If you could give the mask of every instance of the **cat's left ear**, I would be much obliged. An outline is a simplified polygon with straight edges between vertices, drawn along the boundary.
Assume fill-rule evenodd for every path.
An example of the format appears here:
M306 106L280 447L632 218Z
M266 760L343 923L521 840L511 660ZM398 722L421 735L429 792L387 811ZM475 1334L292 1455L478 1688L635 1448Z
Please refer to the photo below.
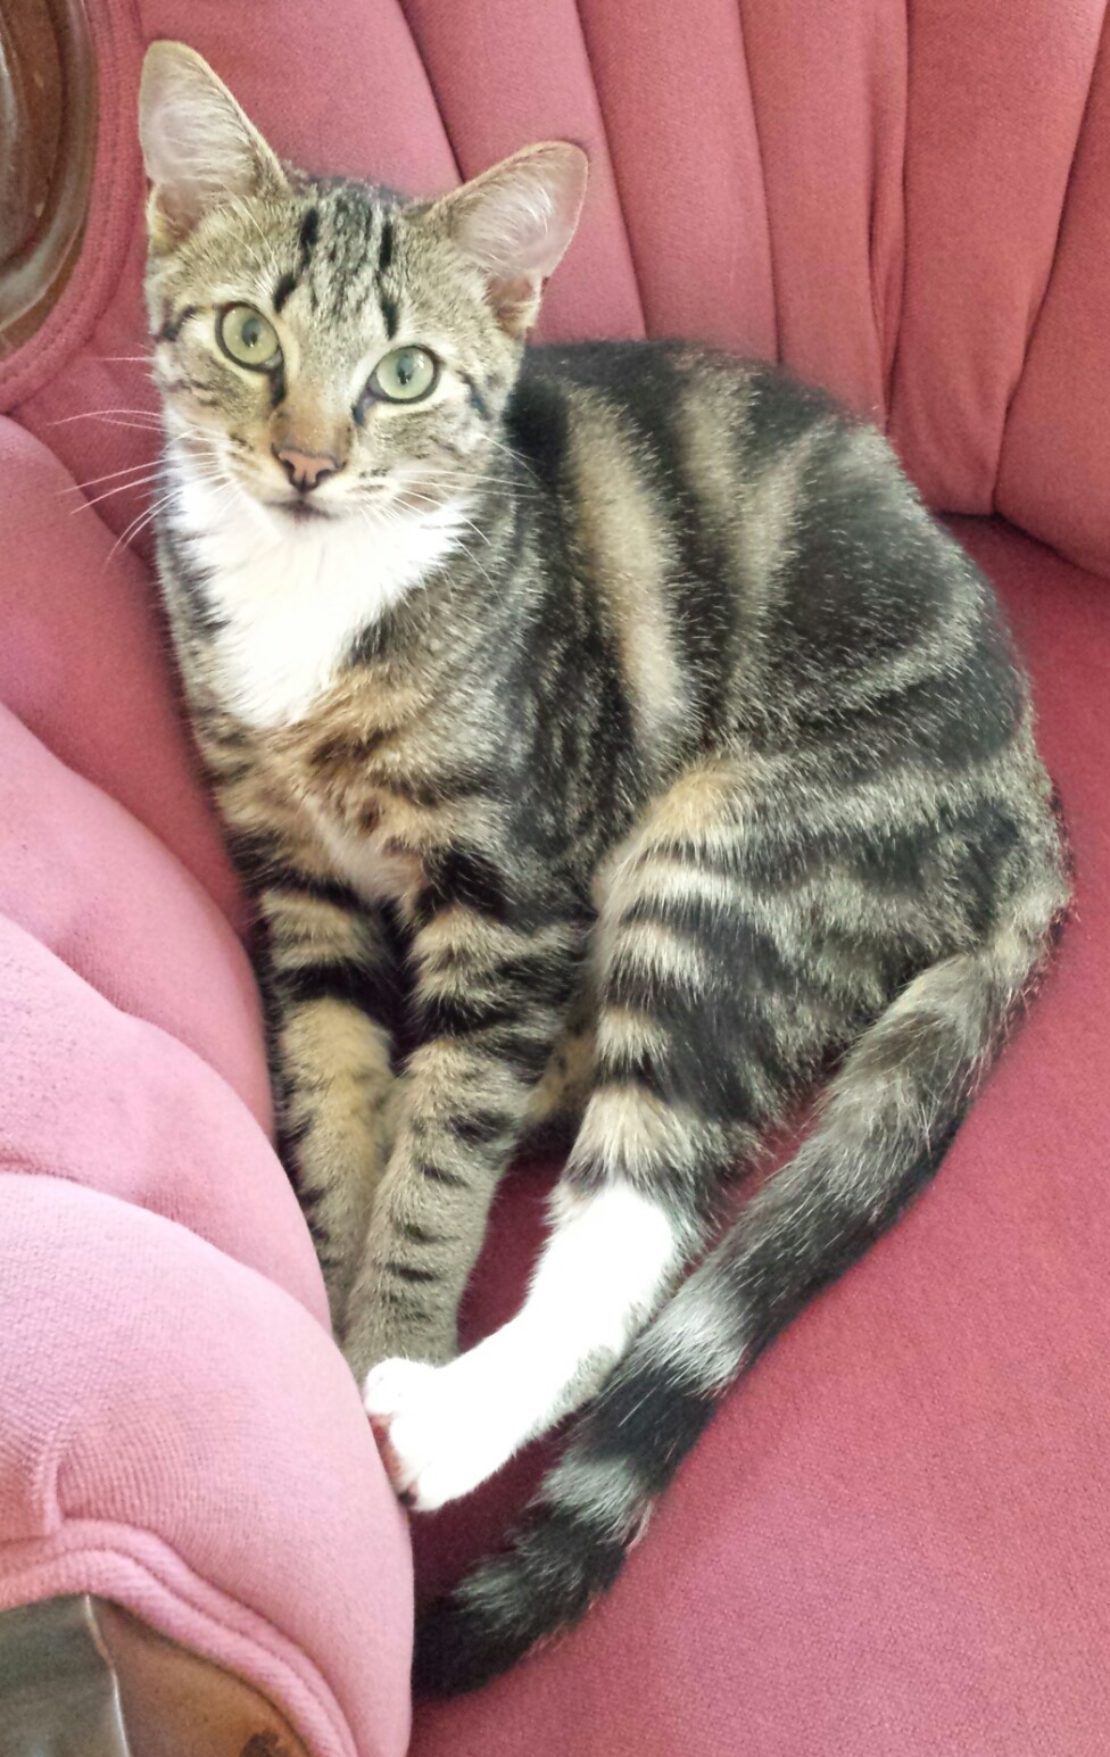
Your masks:
M555 269L574 236L586 190L589 163L584 151L571 143L557 142L528 147L434 204L425 217L445 226L458 246L477 262L487 276L490 300L505 330L521 338L536 319L544 282Z
M211 208L243 196L284 193L289 187L276 156L222 82L200 55L182 43L165 40L151 44L144 59L139 102L139 130L147 174L152 185L147 221L154 250L173 249Z

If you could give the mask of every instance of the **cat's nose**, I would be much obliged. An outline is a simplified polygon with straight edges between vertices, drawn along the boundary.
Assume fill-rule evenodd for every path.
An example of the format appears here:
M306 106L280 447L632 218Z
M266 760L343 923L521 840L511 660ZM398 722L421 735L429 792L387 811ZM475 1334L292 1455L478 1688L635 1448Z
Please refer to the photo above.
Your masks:
M330 453L317 453L305 451L290 445L276 446L272 448L273 454L283 467L291 484L302 494L307 494L320 486L322 482L337 473L341 466L339 458Z

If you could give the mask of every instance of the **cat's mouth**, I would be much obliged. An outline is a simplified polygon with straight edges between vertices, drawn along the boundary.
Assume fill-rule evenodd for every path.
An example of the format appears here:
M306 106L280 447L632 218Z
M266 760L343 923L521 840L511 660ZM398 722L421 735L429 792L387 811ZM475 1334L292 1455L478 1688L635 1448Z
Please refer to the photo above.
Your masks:
M283 514L295 523L304 524L315 521L326 521L335 516L323 507L306 499L272 501L267 503L275 510Z

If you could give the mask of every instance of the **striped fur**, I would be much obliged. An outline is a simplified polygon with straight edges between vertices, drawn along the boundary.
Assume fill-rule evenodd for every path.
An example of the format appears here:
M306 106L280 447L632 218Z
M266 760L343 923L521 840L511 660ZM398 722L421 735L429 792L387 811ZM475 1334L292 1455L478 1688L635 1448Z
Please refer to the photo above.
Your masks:
M721 1397L806 1301L860 1256L932 1174L1041 963L1067 897L1064 861L1023 680L987 582L923 509L881 436L775 372L681 343L523 349L543 281L570 239L581 195L581 159L571 147L534 148L438 203L411 203L361 184L312 180L281 166L219 83L189 51L157 44L144 81L144 142L153 182L148 300L168 429L159 546L162 583L200 749L256 913L285 1159L317 1238L337 1324L400 1493L425 1509L465 1492L561 1415L582 1408L567 1447L508 1546L421 1621L416 1678L429 1691L474 1686L577 1617L606 1585ZM517 1318L470 1353L456 1357L456 1313L500 1178L528 1129L569 1121L576 1132L533 1285ZM774 1125L833 1068L811 1137L721 1235L721 1192ZM433 392L413 407L374 400L374 365L395 345L430 348L440 365ZM229 301L257 307L281 343L266 371L240 369L217 346L218 313ZM308 504L288 483L273 448L292 443L335 464Z

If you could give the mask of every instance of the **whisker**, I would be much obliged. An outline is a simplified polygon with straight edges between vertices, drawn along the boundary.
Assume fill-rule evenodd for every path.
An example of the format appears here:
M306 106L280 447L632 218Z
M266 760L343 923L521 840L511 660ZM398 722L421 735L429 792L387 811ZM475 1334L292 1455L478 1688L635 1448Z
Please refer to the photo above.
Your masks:
M109 408L77 412L49 423L51 427L68 424L77 420L107 417L140 416L147 419L154 425L161 427L161 417L155 410L148 408L113 407Z
M159 479L162 471L156 470L135 481L120 483L91 498L85 500L79 505L70 509L70 517L92 508L114 495L147 486Z
M84 481L70 483L56 492L61 495L80 492L104 482L114 480L125 475L146 471L150 469L151 459L144 460Z
M511 446L491 435L487 435L487 443L511 459L527 473L538 488L543 487L528 460L513 450Z
M145 510L117 538L105 559L102 571L107 569L118 550L125 545L130 548L140 533L153 522L158 509L150 508Z
M159 467L139 479L118 484L105 490L100 494L84 501L81 505L70 509L71 516L93 507L110 497L118 494L148 486L161 480L163 476L163 468ZM222 472L210 471L197 471L197 475L200 480L219 485L222 479ZM170 484L176 492L177 484Z

